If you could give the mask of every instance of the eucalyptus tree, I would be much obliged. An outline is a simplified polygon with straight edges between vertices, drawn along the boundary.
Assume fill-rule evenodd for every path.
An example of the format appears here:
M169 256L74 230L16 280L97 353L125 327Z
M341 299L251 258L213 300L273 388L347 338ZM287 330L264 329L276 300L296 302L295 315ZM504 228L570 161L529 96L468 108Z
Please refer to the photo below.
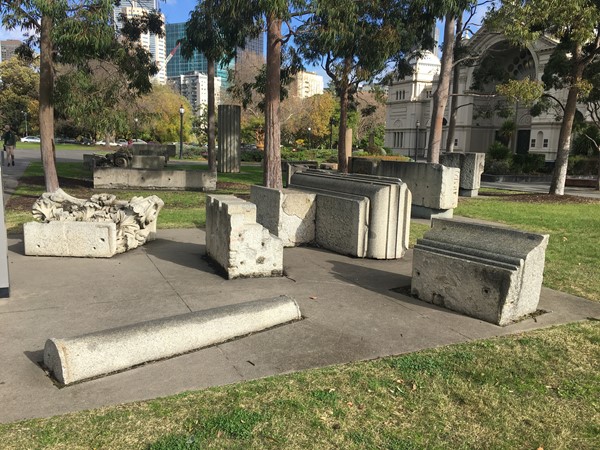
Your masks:
M439 18L444 18L444 24L443 43L440 73L437 87L432 96L432 109L431 126L429 136L427 162L439 163L439 159L441 146L444 114L448 100L450 91L450 83L453 71L456 40L457 19L462 16L464 11L469 7L476 3L476 0L436 0L430 3Z
M264 186L278 188L282 188L280 142L281 138L280 106L282 54L282 50L296 28L293 21L309 13L307 0L229 0L223 3L223 7L220 11L229 42L234 41L240 42L240 37L251 37L266 28L267 38L267 56L265 76L266 80L264 105L265 121L264 175L263 180ZM286 23L286 33L282 26Z
M209 171L216 173L217 169L216 165L215 126L216 119L215 94L215 67L217 63L228 64L234 56L238 43L243 45L242 34L233 32L228 34L222 25L224 18L227 28L241 30L242 24L234 25L231 17L223 17L220 10L221 0L199 0L186 23L186 31L185 36L181 41L181 53L184 58L189 59L197 52L203 53L207 60L207 78L208 96L207 113L208 163ZM221 22L218 17L222 17Z
M394 59L398 64L398 71L400 76L408 74L409 70L405 57L416 48L431 45L431 34L434 24L434 14L426 2L417 2L406 0L378 0L359 2L352 0L314 0L314 13L300 29L296 37L296 42L305 58L311 62L318 62L330 77L340 104L340 113L338 147L338 171L347 172L347 158L345 153L348 112L360 83L371 81L387 69L390 62Z
M14 129L24 129L23 126L24 121L28 121L30 129L37 127L37 120L34 116L38 110L38 99L39 73L35 61L30 61L17 57L0 62L0 120L2 124L11 124Z
M589 90L589 81L586 77L586 69L598 60L600 53L600 2L596 0L571 0L562 2L551 0L503 0L499 8L490 13L487 22L492 28L501 32L514 44L521 45L536 40L540 35L545 34L555 38L558 42L551 55L549 62L545 67L543 79L546 89L568 89L559 136L556 160L549 193L563 196L566 178L573 124L577 110L578 98Z
M45 176L46 191L53 192L59 188L58 178L54 161L54 94L56 67L58 63L73 65L83 70L89 70L88 62L92 60L110 60L128 77L130 89L143 93L151 89L149 76L158 72L158 68L151 60L151 54L135 44L142 32L150 31L156 34L162 34L162 22L157 14L151 13L139 18L129 19L122 17L123 25L120 39L116 35L112 18L115 5L119 5L119 0L0 0L0 11L3 26L9 29L23 29L32 34L26 43L38 46L40 51L40 77L39 116L41 143L40 147Z

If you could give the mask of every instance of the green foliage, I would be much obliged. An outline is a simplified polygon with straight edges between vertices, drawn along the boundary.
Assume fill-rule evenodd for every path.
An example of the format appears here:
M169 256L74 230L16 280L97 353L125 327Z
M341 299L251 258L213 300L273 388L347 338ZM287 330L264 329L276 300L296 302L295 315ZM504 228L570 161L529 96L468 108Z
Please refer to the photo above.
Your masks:
M486 156L486 160L490 159L491 160L506 160L511 158L512 154L510 149L505 145L497 141L492 143L487 152Z
M597 156L591 157L579 155L569 156L568 169L568 174L572 175L581 176L597 176L599 172L599 160Z
M518 174L528 174L545 172L545 157L541 154L513 154L509 148L500 142L494 142L490 147L486 155L485 169L485 173L495 175Z
M526 174L539 173L544 172L545 166L545 156L542 154L535 154L529 153L527 154L516 154L512 156L511 173L519 174L523 173Z
M536 80L531 80L529 77L521 80L516 80L512 79L503 84L497 85L496 90L499 94L507 98L509 102L513 103L520 102L528 106L533 105L536 101L540 99L544 92L544 85Z
M264 151L256 149L251 149L253 150L242 150L241 155L241 161L244 162L261 162L263 159L264 155Z
M573 141L572 150L572 155L589 156L598 155L598 148L595 143L600 143L600 130L597 125L593 124L594 125L588 125L578 132Z
M0 122L3 124L10 124L14 130L23 135L25 134L25 113L27 113L28 131L36 129L38 122L38 113L39 69L37 62L24 60L18 57L14 57L0 63Z

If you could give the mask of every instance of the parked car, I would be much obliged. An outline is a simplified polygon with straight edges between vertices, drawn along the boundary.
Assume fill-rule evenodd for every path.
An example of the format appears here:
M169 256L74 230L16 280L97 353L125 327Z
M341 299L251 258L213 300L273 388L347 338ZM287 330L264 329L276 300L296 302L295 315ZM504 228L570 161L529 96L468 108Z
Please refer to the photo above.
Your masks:
M123 147L127 147L129 141L126 139L118 139L116 143L119 146Z
M60 137L55 137L55 143L60 144L78 144L78 142L76 139L67 137L59 136Z
M95 142L95 145L102 146L106 145L105 141L104 140L100 140ZM108 146L118 146L118 144L114 142L109 142Z
M26 136L20 139L21 142L37 143L40 143L41 141L40 137L38 136Z
M143 140L139 139L133 139L133 144L147 144L147 142Z

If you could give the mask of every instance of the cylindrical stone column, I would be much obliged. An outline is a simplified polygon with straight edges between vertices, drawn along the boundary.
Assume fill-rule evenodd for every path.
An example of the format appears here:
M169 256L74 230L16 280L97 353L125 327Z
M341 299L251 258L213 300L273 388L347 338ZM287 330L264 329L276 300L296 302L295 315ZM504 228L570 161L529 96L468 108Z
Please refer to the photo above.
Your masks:
M240 127L241 117L241 107L237 105L218 105L218 133L217 170L221 173L239 173L241 160L241 131Z

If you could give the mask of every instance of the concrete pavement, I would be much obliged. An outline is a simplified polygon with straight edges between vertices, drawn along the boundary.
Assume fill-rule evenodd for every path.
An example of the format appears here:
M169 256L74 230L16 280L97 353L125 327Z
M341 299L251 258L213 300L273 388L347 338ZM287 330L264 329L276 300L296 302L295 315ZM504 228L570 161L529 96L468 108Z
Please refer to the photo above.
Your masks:
M600 304L543 288L540 307L548 313L503 328L466 317L414 299L401 293L410 285L412 250L402 260L382 261L350 258L319 249L306 247L286 249L284 253L285 278L224 280L205 259L204 231L199 229L159 230L158 239L136 250L107 259L24 257L22 236L9 236L11 298L0 300L0 402L0 422L53 415L103 406L146 399L300 370L380 357L517 332L600 316ZM63 338L182 313L276 296L286 294L296 299L303 314L303 320L198 351L68 387L58 389L39 366L45 341L52 337Z
M55 415L69 412L146 399L300 370L405 353L438 346L503 335L590 318L600 319L600 304L543 288L539 307L547 313L506 327L500 327L419 301L404 294L411 282L412 250L402 260L382 261L351 258L319 249L305 247L284 249L284 278L224 280L205 259L205 235L202 229L159 230L158 239L130 252L107 259L24 257L22 236L14 235L8 238L11 297L0 301L0 422ZM183 313L277 296L282 294L296 298L303 315L303 320L166 360L156 362L109 376L59 389L39 366L45 341L50 337L64 338ZM4 183L26 165L23 158L3 173Z

